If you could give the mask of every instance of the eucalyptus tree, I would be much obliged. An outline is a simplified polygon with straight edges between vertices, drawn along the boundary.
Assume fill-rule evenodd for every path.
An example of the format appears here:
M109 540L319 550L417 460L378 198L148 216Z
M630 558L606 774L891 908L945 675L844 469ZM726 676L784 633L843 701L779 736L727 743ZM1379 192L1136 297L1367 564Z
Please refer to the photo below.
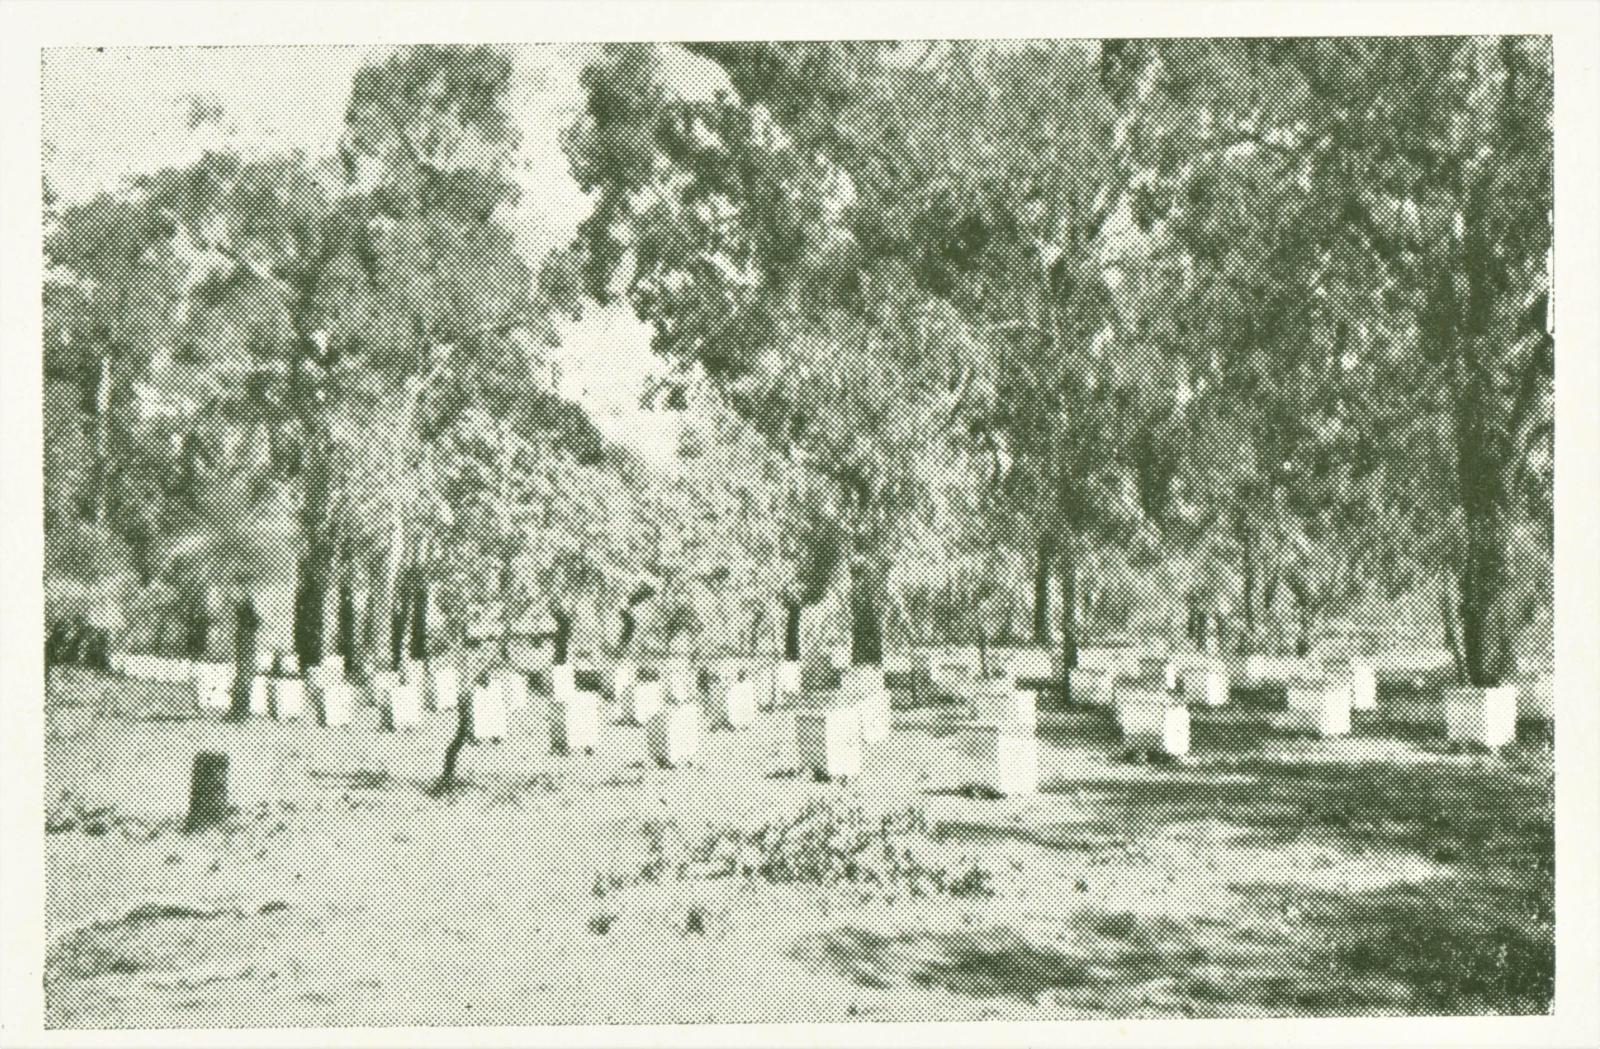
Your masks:
M624 292L638 314L652 324L655 351L705 374L732 406L784 454L831 483L831 510L848 537L853 659L878 662L891 540L919 493L919 453L953 433L951 403L973 343L949 311L917 295L910 270L893 255L868 256L847 221L855 200L849 178L834 160L778 121L764 98L739 98L730 90L699 98L673 94L660 76L660 54L651 46L613 48L583 72L589 103L566 143L575 176L597 203L579 232L588 294L605 302Z
M1370 473L1383 479L1385 547L1447 569L1455 579L1444 617L1466 683L1493 685L1511 671L1513 638L1548 589L1548 557L1538 556L1549 492L1553 343L1547 322L1551 212L1551 65L1548 39L1507 37L1386 40L1193 41L1116 44L1113 51L1152 75L1122 80L1132 113L1129 154L1144 166L1143 205L1177 237L1198 273L1186 311L1202 374L1226 392L1262 466L1255 487L1295 495L1298 449L1318 458L1318 445L1343 449L1358 482Z
M1160 328L1137 323L1139 296L1166 293L1164 257L1129 226L1136 174L1125 160L1121 108L1103 83L1104 58L1092 42L907 43L888 49L817 45L697 45L695 49L721 61L741 94L769 106L786 131L832 158L847 175L855 198L846 215L855 249L867 260L905 259L914 292L964 333L969 349L958 356L959 421L991 461L990 482L1004 497L986 502L984 513L1004 521L993 540L1034 558L1034 635L1044 639L1050 575L1060 573L1066 667L1076 666L1079 565L1105 543L1127 543L1149 526L1138 478L1137 435L1173 411L1179 360Z

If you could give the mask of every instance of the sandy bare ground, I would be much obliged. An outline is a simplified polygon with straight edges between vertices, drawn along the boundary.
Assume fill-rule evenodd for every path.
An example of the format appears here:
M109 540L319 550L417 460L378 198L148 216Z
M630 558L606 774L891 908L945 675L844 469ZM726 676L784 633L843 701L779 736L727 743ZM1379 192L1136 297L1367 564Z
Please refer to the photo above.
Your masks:
M697 767L667 771L648 764L641 730L607 721L594 756L553 756L532 712L514 715L511 739L464 753L470 788L446 800L426 796L455 717L430 713L419 731L385 735L370 708L346 731L258 722L238 727L179 713L191 704L173 688L76 675L52 690L46 751L48 900L47 1021L53 1027L534 1024L571 1022L796 1021L1545 1011L1553 981L1552 777L1547 742L1522 743L1504 755L1466 755L1363 719L1354 738L1322 742L1271 735L1246 711L1196 713L1194 759L1177 767L1120 762L1110 719L1087 711L1041 714L1041 794L989 801L958 793L965 772L938 709L898 709L892 738L868 749L865 775L843 786L797 777L789 719L767 712L751 731L705 734ZM179 832L192 756L203 748L228 752L238 815L228 827L189 837ZM841 860L851 840L870 843L853 864Z

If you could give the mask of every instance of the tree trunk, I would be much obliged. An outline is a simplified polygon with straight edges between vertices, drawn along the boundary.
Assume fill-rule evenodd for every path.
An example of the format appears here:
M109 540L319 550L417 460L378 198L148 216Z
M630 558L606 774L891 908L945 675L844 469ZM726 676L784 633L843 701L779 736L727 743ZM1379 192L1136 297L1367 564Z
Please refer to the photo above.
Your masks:
M1511 674L1514 662L1512 628L1506 605L1510 583L1506 552L1508 541L1503 515L1496 509L1490 509L1477 519L1468 518L1465 555L1458 581L1460 645L1468 685L1481 688L1497 686Z
M103 524L107 518L109 478L108 431L108 414L112 383L110 354L102 351L97 375L92 420L91 446L93 459L91 466L92 501L89 519L96 524Z
M227 720L242 721L250 717L250 693L255 676L258 643L261 620L251 596L247 593L237 601L235 609L234 649L235 653L235 677L231 693Z
M886 594L887 572L884 567L857 556L850 566L851 586L850 598L852 661L853 665L878 665L882 663L882 623Z
M1048 645L1050 638L1049 612L1051 575L1054 552L1050 541L1042 538L1038 541L1034 580L1033 621L1032 631L1034 643L1040 645Z
M470 739L472 712L472 704L476 695L475 684L480 683L477 675L470 673L471 668L467 666L466 645L462 636L454 635L458 680L466 684L462 694L457 697L457 726L444 756L443 768L431 791L436 796L447 794L459 785L457 767L460 753Z
M552 608L551 613L556 625L552 638L553 651L552 660L553 665L560 666L567 664L570 638L572 630L572 616L563 610Z
M783 643L784 661L795 662L800 659L800 644L802 613L802 605L797 601L789 600L784 602L784 624Z
M353 669L356 661L355 635L356 631L356 617L353 582L350 577L348 564L339 581L336 611L335 637L336 653L343 659L347 669Z
M1254 546L1247 526L1241 528L1243 580L1242 608L1243 618L1243 627L1239 639L1240 655L1249 655L1255 651L1256 639L1255 610L1257 582Z
M411 659L418 660L428 658L428 613L430 594L426 574L420 565L414 568L411 586L409 588L411 603L409 619L409 653Z
M618 613L621 620L621 629L618 644L618 655L626 655L636 632L637 624L635 616L631 607L626 607Z
M410 570L406 569L399 574L394 592L390 618L389 651L391 670L399 671L406 656L409 620L412 601L410 590L411 582Z
M1078 665L1077 570L1072 538L1068 535L1058 546L1059 563L1058 567L1061 593L1063 648L1063 685L1065 702L1072 702L1072 676Z
M318 665L323 661L326 602L328 583L328 558L325 551L314 550L303 557L299 565L292 633L295 650L301 669Z
M185 612L183 649L187 658L193 661L205 660L209 647L210 616L206 591L202 588L198 594L189 596Z

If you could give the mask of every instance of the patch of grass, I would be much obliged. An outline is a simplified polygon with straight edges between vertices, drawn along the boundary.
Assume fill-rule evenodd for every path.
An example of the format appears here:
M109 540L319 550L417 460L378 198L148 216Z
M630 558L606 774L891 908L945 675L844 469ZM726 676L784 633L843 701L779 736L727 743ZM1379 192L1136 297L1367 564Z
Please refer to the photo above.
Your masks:
M645 883L702 878L741 878L748 882L828 886L845 884L919 896L983 897L993 895L990 872L965 855L952 865L919 856L912 846L936 845L922 809L910 808L871 820L859 806L844 807L830 800L817 799L791 819L750 830L734 827L717 828L694 842L687 840L675 823L648 823L643 827L649 858L640 868L633 881Z

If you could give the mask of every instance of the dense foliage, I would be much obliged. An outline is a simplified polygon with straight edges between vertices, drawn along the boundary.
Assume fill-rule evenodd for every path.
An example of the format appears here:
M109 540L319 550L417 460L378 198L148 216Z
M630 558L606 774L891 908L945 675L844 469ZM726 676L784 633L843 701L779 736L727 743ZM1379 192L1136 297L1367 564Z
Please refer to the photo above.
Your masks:
M1551 233L1551 57L1546 39L623 45L601 49L582 72L583 109L563 138L573 176L594 205L570 250L528 259L507 221L519 195L510 90L516 55L489 47L401 48L356 75L334 156L211 154L82 202L45 197L46 563L52 616L84 615L130 645L246 657L257 630L313 665L329 644L358 669L494 636L499 659L522 634L594 651L782 651L847 637L859 663L910 641L1061 641L1069 668L1083 638L1127 629L1237 652L1304 649L1339 624L1420 630L1454 649L1463 680L1490 685L1549 642L1554 348L1547 319ZM682 416L677 453L668 467L611 443L550 375L560 318L620 300L647 324L667 372L658 409Z

